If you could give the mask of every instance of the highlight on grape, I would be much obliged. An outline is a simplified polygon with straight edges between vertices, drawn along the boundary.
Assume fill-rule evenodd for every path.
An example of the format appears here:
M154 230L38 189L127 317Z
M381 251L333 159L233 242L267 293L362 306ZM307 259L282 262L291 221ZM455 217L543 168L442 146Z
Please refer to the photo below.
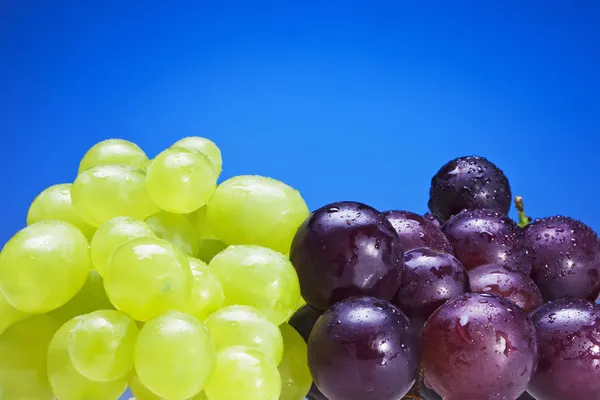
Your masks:
M220 179L224 161L219 147L206 137L185 137L151 158L137 144L121 139L108 139L92 146L74 169L76 179L41 189L29 207L25 226L4 245L0 254L0 400L118 400L128 388L137 400L527 400L598 400L600 395L600 239L586 224L563 215L528 218L520 195L515 197L503 170L482 156L457 157L441 167L432 177L426 214L404 209L378 210L359 201L331 202L311 211L298 190L270 177L246 175ZM520 217L515 222L508 215L513 201Z

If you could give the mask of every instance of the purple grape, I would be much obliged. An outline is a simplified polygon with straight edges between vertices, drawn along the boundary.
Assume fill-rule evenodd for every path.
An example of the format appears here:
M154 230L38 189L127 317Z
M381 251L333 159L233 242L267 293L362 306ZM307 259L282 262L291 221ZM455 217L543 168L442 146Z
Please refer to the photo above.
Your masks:
M423 216L424 218L439 228L442 224L442 222L430 212L426 212Z
M433 215L444 222L464 209L470 210L475 209L490 209L506 215L510 209L512 198L509 182L503 172L495 165L483 157L469 156L454 159L443 166L432 179L430 190L429 208Z
M361 203L351 202L332 203L315 211L299 227L291 245L290 258L298 274L302 296L308 304L319 310L325 310L334 303L349 297L365 295L391 300L399 288L404 267L403 252L398 236L390 222L379 212L373 208Z
M480 209L476 210L466 210L451 218L443 227L443 231L453 247L455 256L460 260L467 270L486 264L503 264L528 275L531 271L531 254L526 246L524 230L505 215L491 210Z
M393 210L382 213L391 223L398 235L404 252L417 248L426 247L452 254L454 250L448 240L442 232L440 228L420 215L406 211Z
M536 328L540 355L537 368L528 388L528 392L538 400L596 400L600 398L600 305L581 299L560 299L548 303L532 313L531 317Z
M469 291L468 275L461 263L452 255L427 248L420 248L405 252L405 269L402 284L392 303L401 309L409 318L415 327L420 330L428 317L440 306L448 300L458 297Z
M398 309L389 302L371 297L355 297L338 302L321 315L314 327L308 343L308 363L315 383L324 395L332 400L398 400L408 393L416 379L419 364L418 355L418 336L407 317Z
M502 296L513 302L527 312L531 311L542 305L543 301L539 288L531 278L521 273L512 271L499 264L489 264L474 268L468 272L471 292L495 294Z
M508 300L498 295L468 293L446 303L435 311L426 322L421 337L421 352L425 383L439 394L444 400L505 399L516 399L524 392L534 371L538 356L535 329L525 312Z
M594 301L600 292L600 242L595 232L583 223L567 217L557 216L536 220L525 228L526 243L532 251L532 277L540 289L544 299L548 301L566 297L583 298Z
M294 313L294 315L290 318L288 322L292 327L296 329L307 343L312 329L317 320L321 314L321 312L308 305L304 305Z

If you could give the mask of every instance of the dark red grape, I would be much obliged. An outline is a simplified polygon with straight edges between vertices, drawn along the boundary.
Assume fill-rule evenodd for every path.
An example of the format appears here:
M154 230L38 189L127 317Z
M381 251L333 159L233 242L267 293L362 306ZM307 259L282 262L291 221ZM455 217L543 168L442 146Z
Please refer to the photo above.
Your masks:
M506 215L510 209L512 198L509 182L503 172L495 165L483 157L469 156L454 159L443 166L432 179L430 190L429 208L433 215L443 221L465 209L490 209Z
M406 211L393 210L383 213L385 217L389 220L398 234L404 252L417 248L426 247L449 253L453 253L453 249L448 240L442 232L440 228L420 215Z
M454 248L454 254L462 262L466 269L471 269L481 265L496 263L504 264L526 274L531 273L531 255L526 245L524 231L512 220L505 215L491 210L479 209L477 210L466 210L451 218L442 228L444 233Z
M470 288L471 292L495 294L503 296L517 305L527 312L531 311L542 305L543 301L540 291L535 283L530 277L518 272L512 271L499 264L489 264L474 268L468 272L469 276Z
M526 227L526 243L532 251L532 277L540 289L544 299L548 301L566 297L583 298L594 301L600 292L600 242L595 232L583 223L567 217L557 216L537 220Z
M315 211L299 227L291 245L290 258L298 274L302 296L308 304L320 310L325 310L334 303L349 297L365 295L391 300L399 288L404 267L403 252L398 236L390 222L377 210L362 203L350 202L332 203Z
M446 303L435 311L427 321L422 332L421 343L421 352L425 383L432 388L445 400L486 400L515 399L525 391L537 361L537 346L534 326L524 311L505 298L495 295L469 293Z
M392 303L401 309L409 318L415 327L420 330L428 317L440 306L448 300L460 296L469 291L468 275L461 263L452 255L427 248L420 248L405 252L405 270L401 286Z
M438 227L441 227L442 223L441 221L430 212L426 212L423 216L424 218Z
M321 314L321 312L308 305L304 305L294 313L294 315L290 318L288 322L292 327L296 329L307 343L312 329L317 320Z
M326 397L332 400L398 400L408 392L416 379L419 364L418 355L418 336L407 317L397 308L387 301L370 297L353 297L337 303L319 317L313 329L308 344L308 363L316 385Z
M537 369L527 389L537 400L600 400L600 305L581 299L560 299L548 303L532 313L531 318L536 328L540 355Z

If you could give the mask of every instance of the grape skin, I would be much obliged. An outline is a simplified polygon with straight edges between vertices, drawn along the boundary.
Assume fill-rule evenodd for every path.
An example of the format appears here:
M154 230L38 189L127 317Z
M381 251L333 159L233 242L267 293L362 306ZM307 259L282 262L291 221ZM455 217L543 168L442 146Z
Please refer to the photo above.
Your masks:
M202 322L212 313L220 309L223 305L225 298L223 287L217 278L203 261L192 257L188 257L192 273L192 282L191 295L188 303L185 310Z
M121 139L109 139L100 142L91 147L86 153L80 162L78 172L79 174L92 167L99 165L113 164L118 165L128 165L141 170L145 172L148 162L148 157L140 147L129 141Z
M453 249L450 243L441 230L439 226L429 221L425 218L417 214L406 211L393 210L382 213L391 223L398 234L404 252L417 248L426 247L451 254L453 253Z
M283 338L284 348L283 358L278 367L282 382L282 388L279 400L303 400L310 390L312 383L312 378L308 367L307 352L307 345L303 338L293 327L288 324L282 324L279 329Z
M171 146L175 148L182 148L188 151L200 153L207 157L214 167L218 177L220 175L222 168L222 159L221 152L214 142L206 138L194 136L192 137L188 137L181 139Z

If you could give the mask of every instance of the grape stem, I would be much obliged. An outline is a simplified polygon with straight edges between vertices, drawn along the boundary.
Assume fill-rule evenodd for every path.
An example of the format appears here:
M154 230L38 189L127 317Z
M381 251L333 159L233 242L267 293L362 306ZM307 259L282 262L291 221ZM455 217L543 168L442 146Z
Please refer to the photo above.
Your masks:
M417 376L415 383L411 389L405 396L402 400L424 400L420 393L420 389L421 383L423 379L423 369L420 369Z
M523 200L522 196L516 196L514 200L516 208L517 209L519 218L518 225L519 226L523 228L527 226L531 221L531 218L526 215L525 213Z

